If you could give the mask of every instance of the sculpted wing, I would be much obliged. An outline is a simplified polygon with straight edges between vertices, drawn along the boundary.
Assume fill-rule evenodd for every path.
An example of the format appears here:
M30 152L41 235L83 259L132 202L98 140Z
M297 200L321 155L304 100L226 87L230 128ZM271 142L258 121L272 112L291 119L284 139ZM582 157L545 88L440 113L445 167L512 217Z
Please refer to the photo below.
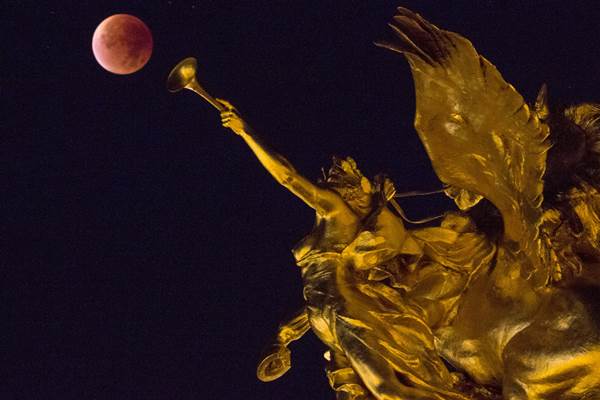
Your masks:
M505 235L511 240L529 244L536 237L541 211L543 185L549 129L527 105L520 94L507 82L490 62L478 54L470 42L458 34L441 30L410 10L401 7L390 26L396 35L395 41L378 45L404 54L410 64L416 89L416 109L415 126L439 178L450 187L448 191L461 208L465 208L464 200L485 197L499 209L503 217Z

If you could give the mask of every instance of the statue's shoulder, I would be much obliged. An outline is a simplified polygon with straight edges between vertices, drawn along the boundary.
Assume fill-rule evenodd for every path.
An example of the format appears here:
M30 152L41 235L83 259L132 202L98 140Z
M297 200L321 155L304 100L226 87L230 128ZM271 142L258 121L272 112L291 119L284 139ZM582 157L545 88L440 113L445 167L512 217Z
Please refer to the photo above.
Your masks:
M418 263L422 265L432 265L436 268L446 269L462 275L469 275L478 269L482 264L490 262L496 250L496 244L488 235L480 230L473 219L465 212L447 212L439 225L411 231L411 236L422 250Z

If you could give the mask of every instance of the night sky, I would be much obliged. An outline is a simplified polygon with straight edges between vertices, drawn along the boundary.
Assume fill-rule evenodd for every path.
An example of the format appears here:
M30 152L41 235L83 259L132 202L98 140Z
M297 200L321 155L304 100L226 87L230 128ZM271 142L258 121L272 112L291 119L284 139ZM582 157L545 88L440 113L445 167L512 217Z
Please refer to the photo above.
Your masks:
M600 101L600 38L598 31L599 6L590 1L382 1L90 1L6 2L1 8L0 98L2 102L1 195L2 347L10 356L0 364L7 374L0 378L0 399L334 399L324 374L323 345L310 333L292 346L292 371L269 385L255 379L255 365L283 317L302 306L301 279L290 250L313 225L313 212L266 174L242 140L221 126L218 112L190 91L170 95L165 88L166 74L181 59L192 55L199 59L199 80L214 97L229 99L258 133L309 178L317 179L332 155L353 156L366 175L388 172L400 191L436 189L440 186L413 128L414 90L408 65L401 56L374 46L372 41L389 36L387 25L399 4L415 10L440 27L463 34L532 102L541 83L548 82L551 102ZM97 65L91 50L92 33L101 20L115 13L132 13L146 22L154 36L154 53L146 67L136 74L118 77ZM400 201L415 220L453 207L439 196Z

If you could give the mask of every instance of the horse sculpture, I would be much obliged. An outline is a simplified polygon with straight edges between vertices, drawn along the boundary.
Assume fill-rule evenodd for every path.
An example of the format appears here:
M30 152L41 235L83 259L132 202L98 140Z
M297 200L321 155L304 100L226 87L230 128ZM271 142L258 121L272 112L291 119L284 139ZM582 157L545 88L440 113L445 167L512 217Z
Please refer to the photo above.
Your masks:
M549 113L544 86L532 111L512 86L506 83L493 65L475 51L470 42L459 35L441 30L411 11L401 8L391 25L398 40L380 45L405 54L413 73L417 98L416 128L437 173L460 208L474 215L475 202L484 197L492 206L478 218L491 219L497 212L503 221L488 242L494 246L493 257L473 273L450 319L435 329L436 347L443 358L478 383L500 387L504 399L563 399L600 398L600 257L598 172L600 128L600 106L592 104L583 104Z
M312 329L329 348L326 354L328 379L338 399L404 400L409 399L600 399L600 105L586 103L551 111L547 104L547 89L543 86L532 109L487 59L479 55L468 40L455 33L441 30L410 10L400 8L390 25L396 38L377 45L403 54L411 66L416 92L415 127L447 195L453 199L459 210L447 212L438 226L407 230L402 222L403 212L394 199L397 190L387 177L364 178L353 159L336 159L323 181L311 182L258 138L228 101L209 99L221 112L223 124L241 137L273 178L316 211L315 229L293 250L303 278L306 307L280 326L278 335L258 368L258 377L266 382L278 378L291 367L288 344Z
M374 330L387 328L366 325L368 333L358 337L366 344L366 349L351 349L352 345L335 350L351 360L328 371L330 382L340 398L421 399L481 398L528 399L600 399L600 192L600 105L582 104L550 113L544 85L532 110L487 59L478 54L468 40L455 33L443 31L411 11L400 7L391 25L397 38L377 45L402 53L410 64L415 83L417 105L415 126L440 180L447 185L445 191L462 211L447 213L440 226L405 232L396 227L395 236L402 237L403 245L395 247L394 258L374 260L369 276L352 284L372 286L372 290L384 291L374 283L396 288L405 309L390 309L386 317L390 325L405 323L415 317L430 329L414 328L422 337L422 348L427 349L429 332L434 341L436 355L451 366L449 375L442 367L414 368L398 367L393 355L382 355L397 375L391 378L386 369L366 368L363 364L378 363L366 357L361 361L354 353L378 352L366 337L378 337ZM282 326L275 350L259 364L259 379L272 380L290 368L286 345L310 328L319 329L304 312ZM429 351L415 351L415 344L399 335L394 347L406 364L436 365ZM358 253L356 242L349 241L342 253ZM362 245L363 253L377 249L377 245ZM232 114L225 115L226 127Z

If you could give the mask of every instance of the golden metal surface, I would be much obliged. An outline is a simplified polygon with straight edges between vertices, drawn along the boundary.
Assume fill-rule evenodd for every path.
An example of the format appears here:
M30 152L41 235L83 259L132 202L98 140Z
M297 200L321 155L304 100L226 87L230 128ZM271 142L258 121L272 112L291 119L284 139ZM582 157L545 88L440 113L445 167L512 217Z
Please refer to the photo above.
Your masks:
M167 89L172 93L177 92L183 89L187 89L193 91L203 98L219 111L223 111L224 110L223 106L212 97L198 82L196 77L197 73L197 60L191 56L179 62L171 71L167 79Z
M312 182L296 171L289 161L263 143L228 102L218 99L223 125L239 135L274 179L316 211L315 227L293 250L303 281L306 306L281 326L256 373L263 382L277 379L291 367L289 344L311 329L327 347L327 377L338 399L404 400L409 399L600 399L600 171L600 105L586 104L570 107L557 117L549 112L545 85L531 109L491 63L477 53L469 41L454 33L443 31L409 10L400 8L391 25L397 39L379 45L404 54L410 64L415 82L417 103L415 125L439 178L447 185L444 192L455 200L460 210L447 212L438 226L408 230L393 209L400 210L394 199L395 189L391 181L380 175L371 180L363 176L353 159L336 159L323 181ZM580 157L571 184L551 192L550 152L555 116L585 137L586 153ZM499 215L502 221L495 231L484 230L475 210L484 210L483 223ZM169 86L185 87L189 75Z

